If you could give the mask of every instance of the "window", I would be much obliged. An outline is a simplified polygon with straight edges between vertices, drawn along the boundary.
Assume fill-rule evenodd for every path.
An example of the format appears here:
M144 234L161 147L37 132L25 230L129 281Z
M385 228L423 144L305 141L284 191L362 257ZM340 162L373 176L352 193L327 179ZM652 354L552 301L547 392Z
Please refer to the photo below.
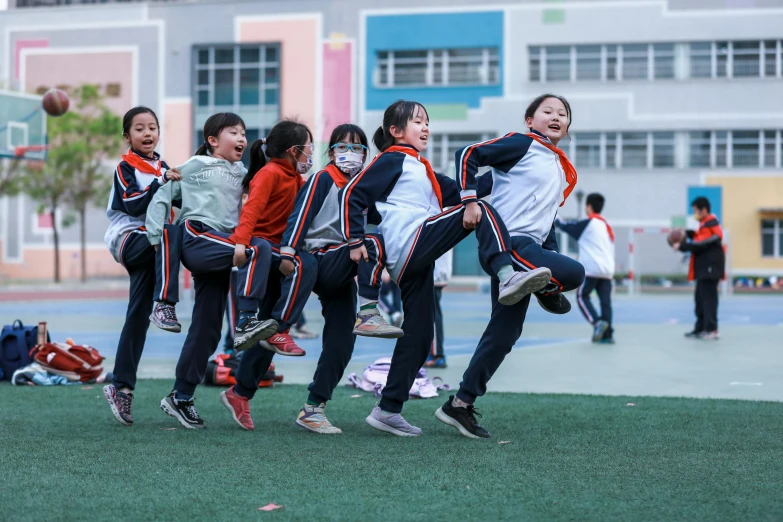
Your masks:
M574 136L574 154L575 166L578 168L600 168L600 133L576 133Z
M596 45L590 46L576 46L576 79L580 81L583 80L601 80L601 46Z
M775 77L780 75L777 70L777 62L776 55L778 54L777 47L778 42L773 40L774 41L767 41L763 42L763 47L764 49L762 58L764 63L763 68L764 76L769 77Z
M727 42L718 42L716 45L716 70L715 77L727 77L729 69L728 62L730 56L729 43Z
M536 46L529 47L530 73L530 81L534 82L538 82L542 80L541 69L541 48Z
M690 43L690 76L696 78L712 78L712 44L708 42Z
M763 162L762 166L769 168L776 166L776 131L763 131L763 154L762 156Z
M611 45L613 46L607 46L606 55L606 80L618 80L617 53L617 46Z
M622 46L623 59L622 60L622 75L623 79L648 79L648 69L649 47L645 44L631 44Z
M605 158L605 164L606 168L611 169L618 168L617 153L618 150L617 145L617 136L614 132L606 135Z
M733 145L732 150L732 167L757 167L760 165L759 150L759 131L733 131L732 134Z
M653 62L654 60L653 75L653 79L670 79L674 78L675 64L675 57L674 44L668 43L662 44L653 44Z
M698 167L710 167L710 161L711 137L711 132L706 131L689 132L689 161L688 165L693 168Z
M757 41L752 41L748 42L733 42L733 77L760 77L761 46L761 42Z
M762 257L783 257L783 219L761 219L761 233Z
M653 167L674 167L675 143L673 132L652 132L653 144Z
M477 85L495 85L500 83L499 48L466 48L464 49L429 50L383 51L377 53L377 61L374 76L375 85L383 87L400 86Z
M728 131L718 131L714 133L715 135L715 156L714 167L727 167L728 149Z
M569 81L571 76L571 48L568 46L554 46L546 48L546 81Z
M455 156L456 152L466 146L481 142L491 138L488 134L474 133L468 133L464 134L458 134L438 135L432 137L432 144L428 151L427 157L435 170L446 176L453 177L455 173Z
M627 133L622 133L622 168L647 168L647 133L639 132L629 132Z

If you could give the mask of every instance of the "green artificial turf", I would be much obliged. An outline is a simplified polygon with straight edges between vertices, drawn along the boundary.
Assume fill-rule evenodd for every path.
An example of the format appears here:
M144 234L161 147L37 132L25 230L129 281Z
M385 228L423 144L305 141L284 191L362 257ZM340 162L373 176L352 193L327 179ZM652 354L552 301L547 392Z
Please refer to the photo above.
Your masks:
M432 416L442 399L410 401L405 408L406 418L424 430L422 438L400 438L374 431L363 420L374 404L373 397L340 387L326 413L345 433L338 436L315 435L298 429L293 422L307 393L304 386L285 385L260 391L252 403L256 431L241 431L218 400L219 388L199 388L195 402L209 428L202 431L186 430L159 410L158 401L170 391L171 381L140 381L134 403L135 426L126 429L115 421L99 387L0 387L0 520L423 520L430 521L495 520L783 520L783 403L556 395L489 394L477 404L485 415L481 422L494 434L491 440L467 440ZM281 511L261 512L257 508L272 503L285 506Z

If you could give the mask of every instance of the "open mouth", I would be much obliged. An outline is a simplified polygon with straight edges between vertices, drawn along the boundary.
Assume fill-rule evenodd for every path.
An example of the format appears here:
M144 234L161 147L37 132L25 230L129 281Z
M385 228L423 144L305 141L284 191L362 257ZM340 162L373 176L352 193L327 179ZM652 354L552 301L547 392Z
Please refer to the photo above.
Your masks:
M561 126L558 124L550 124L548 128L554 130L559 131L561 130Z
M153 144L153 140L149 139L147 140L143 140L142 143L143 146L150 146Z
M237 145L234 149L237 153L241 155L243 153L245 146L243 145Z

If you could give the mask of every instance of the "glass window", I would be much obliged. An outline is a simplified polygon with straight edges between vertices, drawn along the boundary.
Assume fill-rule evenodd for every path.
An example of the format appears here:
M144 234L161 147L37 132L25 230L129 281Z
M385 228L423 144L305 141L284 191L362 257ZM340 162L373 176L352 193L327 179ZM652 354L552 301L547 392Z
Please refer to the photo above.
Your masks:
M781 251L783 247L780 236L783 231L783 220L763 219L765 220L761 220L761 232L762 256L767 257L775 257L783 255ZM778 244L776 249L776 239Z
M715 167L727 167L728 147L728 135L727 131L715 131Z
M239 101L240 105L259 105L260 95L260 70L256 68L251 69L247 68L240 69L240 99Z
M198 85L201 86L208 86L209 84L209 70L201 70L199 71L198 72Z
M690 76L697 78L712 78L712 44L709 42L696 42L690 44L689 54L690 62Z
M728 77L728 66L729 46L729 42L718 42L716 45L716 59L717 63L716 70L716 77Z
M766 77L776 77L777 74L776 69L776 62L777 42L773 40L763 42L764 50L763 58L764 62L763 70Z
M234 69L219 69L214 71L215 78L214 93L214 102L216 106L225 105L233 105L234 101Z
M689 132L689 167L710 167L710 162L711 134L712 132L706 131Z
M394 51L394 85L422 85L426 84L427 68L427 51Z
M279 68L267 67L264 71L264 84L276 84L279 80Z
M607 65L606 80L617 80L617 45L611 45L607 47Z
M234 60L234 48L230 48L226 49L225 48L221 49L215 49L215 59L214 64L233 64Z
M761 42L757 41L751 41L747 42L733 42L733 77L759 77L760 75Z
M648 58L649 53L647 44L630 44L622 46L623 55L622 66L622 71L623 79L648 79Z
M732 160L733 167L759 167L759 131L734 131L732 134L733 141Z
M606 148L605 152L606 156L605 161L606 168L617 168L617 135L614 133L610 133L606 135Z
M673 132L652 132L653 144L653 167L674 167L674 151L675 145Z
M601 80L601 46L597 45L576 46L576 80Z
M622 168L643 168L647 167L647 133L639 132L630 132L626 133L622 133Z
M769 168L771 167L775 167L776 163L775 145L776 131L764 131L763 134L764 141L763 145L764 161L764 166Z
M260 48L241 48L240 51L240 63L251 63L255 64L260 62Z
M198 63L201 64L208 64L209 62L209 50L205 49L203 49L198 51Z
M541 47L533 46L529 48L529 67L530 81L537 82L541 81L541 71L540 48Z
M199 90L198 93L198 105L203 107L205 106L209 106L209 92L205 90Z
M499 54L499 50L496 48L490 48L488 51L489 68L488 73L487 83L492 85L500 83L500 75Z
M674 78L674 63L675 59L674 48L674 43L665 43L661 44L654 44L653 49L654 65L653 70L655 79L670 79Z
M264 88L264 103L267 105L277 105L279 102L278 92L279 92L277 88Z
M483 54L483 49L455 49L447 51L448 67L448 84L483 84L487 83L488 73L484 65Z
M570 81L570 68L571 58L570 47L566 46L551 46L546 48L546 81Z
M600 133L586 133L575 133L573 137L575 149L575 166L578 168L600 168Z
M278 61L278 51L277 47L271 47L267 46L265 49L265 60L268 64Z

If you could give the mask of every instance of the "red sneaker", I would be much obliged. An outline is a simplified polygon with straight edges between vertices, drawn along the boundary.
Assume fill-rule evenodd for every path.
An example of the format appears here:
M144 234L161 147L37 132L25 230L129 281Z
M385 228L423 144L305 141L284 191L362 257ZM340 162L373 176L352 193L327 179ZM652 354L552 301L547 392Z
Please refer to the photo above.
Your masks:
M268 350L284 356L291 356L298 357L306 355L305 350L298 346L289 334L288 330L276 333L264 341L260 341L261 346Z
M254 430L254 425L250 413L249 399L236 394L233 386L220 394L221 398L221 403L231 412L234 419L241 427L247 430Z

